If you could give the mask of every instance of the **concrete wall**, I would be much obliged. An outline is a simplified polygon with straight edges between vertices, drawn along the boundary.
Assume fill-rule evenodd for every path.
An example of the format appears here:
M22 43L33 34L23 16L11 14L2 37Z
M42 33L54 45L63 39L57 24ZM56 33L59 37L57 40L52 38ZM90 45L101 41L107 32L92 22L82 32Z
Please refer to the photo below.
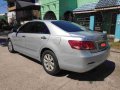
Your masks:
M12 12L8 12L7 15L8 19L8 23L12 22L10 21L14 19L15 21L16 18L16 14L13 10Z

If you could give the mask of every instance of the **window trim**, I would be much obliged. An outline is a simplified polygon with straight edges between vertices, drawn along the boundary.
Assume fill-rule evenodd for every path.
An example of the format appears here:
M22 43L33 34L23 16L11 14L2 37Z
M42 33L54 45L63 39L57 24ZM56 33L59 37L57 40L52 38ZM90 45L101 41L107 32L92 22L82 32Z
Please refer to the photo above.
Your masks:
M33 22L28 22L24 24L19 28L18 33L30 33L28 32L21 32L19 31L27 25Z
M34 23L43 23L46 27L48 31L48 33L39 33L41 32L37 33L33 33L36 34L51 34L49 29L45 23L43 22L38 21L34 21Z
M23 33L36 34L51 34L49 29L45 23L43 22L37 21L33 21L35 22L28 22L23 25L19 28L17 33ZM47 29L48 31L48 33L42 33L38 32L40 33L34 32L20 32L22 28L23 28L27 25L29 24L32 23L34 25L32 26L33 28L35 24L33 23L43 23Z

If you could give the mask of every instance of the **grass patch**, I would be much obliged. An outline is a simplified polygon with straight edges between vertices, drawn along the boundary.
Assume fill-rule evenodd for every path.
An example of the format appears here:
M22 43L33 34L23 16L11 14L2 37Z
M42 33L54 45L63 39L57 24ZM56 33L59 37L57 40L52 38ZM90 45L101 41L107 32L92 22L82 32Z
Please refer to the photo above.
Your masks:
M118 49L120 50L120 42L109 42L111 47L111 48Z

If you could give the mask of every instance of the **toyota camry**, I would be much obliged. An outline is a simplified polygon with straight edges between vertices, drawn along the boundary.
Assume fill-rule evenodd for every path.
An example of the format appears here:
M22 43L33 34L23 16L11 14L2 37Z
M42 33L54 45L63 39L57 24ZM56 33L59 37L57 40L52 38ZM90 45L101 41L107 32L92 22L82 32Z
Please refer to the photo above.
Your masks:
M55 75L59 73L60 70L67 70L81 73L89 71L101 64L106 60L109 54L110 48L109 43L108 45L107 35L104 33L92 31L86 28L75 23L61 20L32 20L34 21L30 21L21 26L16 30L12 30L14 31L8 35L8 49L11 53L15 52L15 51L26 55L40 61L42 64L44 69L47 73L51 75Z

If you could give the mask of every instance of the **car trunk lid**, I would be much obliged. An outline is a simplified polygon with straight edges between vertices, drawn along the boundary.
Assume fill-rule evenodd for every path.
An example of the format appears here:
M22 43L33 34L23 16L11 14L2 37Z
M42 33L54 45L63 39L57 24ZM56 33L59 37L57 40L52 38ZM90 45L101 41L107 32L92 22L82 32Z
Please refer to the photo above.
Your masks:
M95 52L102 51L106 49L108 49L106 48L110 45L108 45L107 36L105 33L90 31L82 31L80 32L70 32L70 35L74 37L79 37L83 39L81 40L88 41L93 41L96 47L96 49L95 50L91 50L91 52Z

